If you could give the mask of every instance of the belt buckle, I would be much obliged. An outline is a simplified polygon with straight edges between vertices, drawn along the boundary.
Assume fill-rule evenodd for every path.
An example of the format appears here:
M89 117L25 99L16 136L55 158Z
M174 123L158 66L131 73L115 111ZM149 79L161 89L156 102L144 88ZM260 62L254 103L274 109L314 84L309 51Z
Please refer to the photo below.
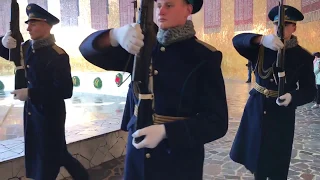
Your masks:
M269 98L270 91L268 89L264 89L263 92L266 97Z

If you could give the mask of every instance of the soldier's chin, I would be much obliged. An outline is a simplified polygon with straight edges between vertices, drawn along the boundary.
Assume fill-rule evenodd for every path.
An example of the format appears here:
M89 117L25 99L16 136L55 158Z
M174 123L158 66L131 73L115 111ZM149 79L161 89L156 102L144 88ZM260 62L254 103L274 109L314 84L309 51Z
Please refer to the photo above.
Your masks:
M167 24L169 23L163 22L159 22L159 28L164 30L169 28L171 27Z
M33 40L35 40L40 39L35 36L30 35L30 38Z

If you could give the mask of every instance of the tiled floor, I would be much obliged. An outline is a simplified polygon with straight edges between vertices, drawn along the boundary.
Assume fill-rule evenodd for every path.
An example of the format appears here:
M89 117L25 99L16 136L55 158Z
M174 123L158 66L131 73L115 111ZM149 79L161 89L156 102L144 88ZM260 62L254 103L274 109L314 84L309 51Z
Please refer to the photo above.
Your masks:
M226 136L219 140L211 143L206 144L206 152L204 168L204 180L242 179L253 179L252 175L242 166L233 162L229 157L229 151L239 124L243 109L244 106L248 97L248 90L251 89L251 85L236 81L226 81L226 87L230 118L229 130ZM312 110L310 108L312 104L308 104L297 109L296 128L294 146L289 174L289 179L320 180L320 109ZM103 164L90 170L90 174L93 180L118 180L122 179L121 175L123 172L123 158L109 162Z

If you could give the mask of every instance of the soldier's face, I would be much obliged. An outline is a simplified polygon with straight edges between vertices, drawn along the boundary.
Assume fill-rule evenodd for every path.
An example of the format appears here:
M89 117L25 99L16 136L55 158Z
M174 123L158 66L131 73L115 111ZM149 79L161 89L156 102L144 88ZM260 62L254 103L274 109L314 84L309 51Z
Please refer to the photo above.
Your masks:
M47 23L43 21L36 21L32 20L28 22L28 26L27 30L29 33L32 40L37 40L45 38L50 35L51 26Z
M289 39L290 39L292 35L296 30L296 24L292 23L287 23L285 24L284 33L284 39L288 40ZM274 29L275 33L277 33L277 24L275 24Z
M157 0L157 7L156 11L157 15L157 20L159 24L160 29L166 29L170 28L184 25L186 21L188 16L192 13L192 5L186 3L185 0Z

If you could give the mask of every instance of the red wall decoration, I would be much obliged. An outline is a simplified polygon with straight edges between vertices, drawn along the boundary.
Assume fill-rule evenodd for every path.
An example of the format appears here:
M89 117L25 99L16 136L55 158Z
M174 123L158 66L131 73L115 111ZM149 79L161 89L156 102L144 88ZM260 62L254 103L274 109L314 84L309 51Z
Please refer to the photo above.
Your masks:
M221 28L221 0L204 0L204 6L203 4L204 12L204 33L207 34L213 33L215 32L219 32Z
M78 26L79 7L79 0L60 0L60 4L61 20L61 26Z
M244 31L251 30L253 26L253 0L235 0L234 3L234 23L235 31Z
M10 26L10 15L11 9L10 11L11 5L11 0L1 0L0 11L0 36L6 35L4 34L9 30Z
M127 24L133 23L134 11L134 7L133 0L119 0L119 4L120 22L120 26L123 26Z
M320 20L320 0L301 0L301 10L305 17L303 22L309 22L316 21Z
M100 30L107 29L108 27L108 19L107 15L108 11L108 0L90 0L91 12L91 26L93 29Z

